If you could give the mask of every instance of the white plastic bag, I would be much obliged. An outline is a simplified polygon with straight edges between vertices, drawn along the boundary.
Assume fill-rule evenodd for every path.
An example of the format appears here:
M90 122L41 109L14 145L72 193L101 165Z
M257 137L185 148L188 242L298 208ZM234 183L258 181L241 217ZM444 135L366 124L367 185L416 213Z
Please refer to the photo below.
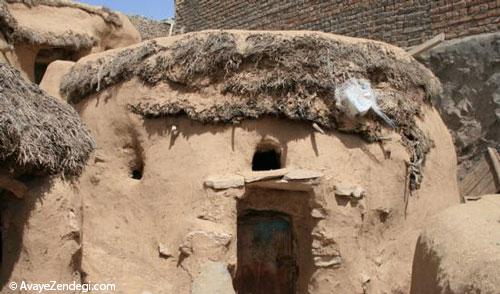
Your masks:
M363 116L371 109L391 127L395 128L394 124L390 118L386 116L378 106L377 102L377 98L373 90L369 81L362 79L350 79L341 85L335 90L336 102L337 107L343 109L350 117Z

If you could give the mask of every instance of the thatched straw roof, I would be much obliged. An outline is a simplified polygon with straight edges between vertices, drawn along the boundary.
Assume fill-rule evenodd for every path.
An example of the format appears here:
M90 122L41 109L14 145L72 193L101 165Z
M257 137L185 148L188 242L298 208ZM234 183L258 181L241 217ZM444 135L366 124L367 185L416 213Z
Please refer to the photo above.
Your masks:
M5 64L0 63L0 170L14 171L14 175L28 173L37 175L63 173L67 175L75 175L80 173L94 148L94 142L89 133L82 124L78 115L72 107L47 95L36 85L23 79L20 75L19 71Z
M98 41L95 36L87 31L89 25L81 23L81 19L66 20L63 15L50 13L39 13L35 15L30 9L40 6L59 8L69 8L76 9L91 15L97 15L106 23L116 27L122 27L122 22L117 14L105 8L92 6L68 0L0 0L0 31L9 43L22 43L51 46L56 47L64 47L77 50L92 48Z
M411 153L413 162L421 164L431 145L421 130L416 126L415 117L419 115L422 105L427 104L440 93L440 84L431 72L401 49L381 42L313 32L272 32L206 31L145 42L140 45L113 52L79 62L63 80L61 91L73 104L101 90L132 79L137 79L153 88L165 84L171 91L170 98L162 101L140 101L128 105L132 111L147 118L183 114L195 120L207 123L234 122L268 115L286 117L290 119L314 122L324 128L356 133L372 142L380 139L379 133L382 125L375 116L360 119L353 124L349 124L344 112L337 107L335 89L344 82L352 78L361 78L370 81L377 94L381 108L395 123ZM191 99L197 93L205 99Z

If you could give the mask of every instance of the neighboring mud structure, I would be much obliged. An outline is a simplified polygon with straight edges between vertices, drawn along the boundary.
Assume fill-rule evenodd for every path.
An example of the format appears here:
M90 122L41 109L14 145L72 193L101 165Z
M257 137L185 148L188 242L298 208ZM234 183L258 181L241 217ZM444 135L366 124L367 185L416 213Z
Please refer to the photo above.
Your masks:
M49 282L85 284L103 283L116 285L110 293L274 294L331 293L495 293L500 287L500 205L496 187L498 155L490 142L496 140L492 119L480 120L491 131L485 137L491 141L460 150L461 166L469 192L465 196L459 186L456 141L463 127L449 131L439 112L456 90L449 88L451 78L443 85L423 63L434 69L433 59L446 60L439 45L416 60L407 50L378 41L310 31L207 30L153 39L154 33L166 33L144 18L132 23L119 13L70 1L0 1L0 20L12 27L0 29L6 45L0 60L0 293L24 293L12 284ZM72 58L56 58L48 63L39 80L26 69L26 58L16 52L28 46L34 51L74 48L23 41L22 20L38 13L45 16L57 10L60 19L79 14L83 23L95 25L87 36L96 40ZM72 37L85 43L84 33L71 27L47 32L46 36L66 36L71 31L83 33ZM494 73L487 67L483 72L495 84ZM490 196L474 195L475 191L492 191ZM488 146L484 162L477 159Z
M136 43L141 40L140 36L128 19L122 14L102 8L90 6L71 1L61 0L34 0L30 1L16 0L1 0L0 5L0 59L22 70L31 81L40 83L49 64L56 60L63 60L76 61L83 56L93 53L126 46Z
M82 123L76 111L64 102L49 96L36 85L23 79L20 71L0 62L0 143L0 196L1 236L0 243L2 251L0 262L1 267L0 280L3 293L9 293L5 285L21 269L22 278L15 281L28 280L35 281L49 276L44 276L44 272L51 272L50 267L57 272L68 272L68 278L72 276L69 269L72 262L65 254L69 246L72 253L80 246L66 242L66 238L77 238L77 235L61 235L56 227L67 227L68 223L66 217L76 212L67 204L73 197L61 189L58 197L58 187L63 186L70 190L70 182L78 178L95 148L95 141ZM41 262L33 271L28 267L18 268L23 255L28 264ZM61 213L46 214L42 207L50 207ZM24 275L29 270L32 274ZM52 279L59 277L58 273Z

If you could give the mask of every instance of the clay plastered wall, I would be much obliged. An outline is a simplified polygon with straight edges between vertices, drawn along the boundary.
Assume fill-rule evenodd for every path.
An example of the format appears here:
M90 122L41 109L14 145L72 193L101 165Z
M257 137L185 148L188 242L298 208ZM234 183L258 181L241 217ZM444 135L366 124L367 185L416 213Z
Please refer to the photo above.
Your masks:
M361 37L379 40L405 47L418 44L444 31L449 39L464 36L487 32L497 31L499 27L500 3L495 0L485 0L467 1L463 0L441 1L420 0L416 1L338 1L317 0L313 1L280 1L276 0L264 1L248 1L236 0L220 1L176 0L176 29L186 32L208 29L252 29L275 30L316 30L357 37Z
M408 155L396 136L383 147L392 152L388 160L378 144L367 144L358 137L332 132L325 135L315 133L309 124L273 119L247 121L237 126L220 125L214 126L204 125L182 118L143 120L127 111L127 103L152 96L172 95L170 91L152 90L138 82L130 81L121 86L108 89L78 105L82 117L96 138L98 148L96 154L79 183L79 192L82 198L82 270L89 281L116 281L119 293L150 291L154 293L189 293L200 275L201 267L208 262L219 262L230 269L236 266L238 204L263 205L257 200L262 193L252 188L215 191L203 185L208 176L239 173L251 170L251 160L257 144L264 138L272 138L279 142L286 157L286 166L319 171L324 174L323 183L311 192L292 193L264 191L275 199L267 206L279 205L296 217L311 218L313 206L321 208L322 213L310 228L310 246L316 248L302 265L299 288L314 293L363 293L363 286L372 287L374 291L407 292L414 248L419 229L427 216L459 201L455 175L456 161L450 137L436 112L426 109L424 130L435 140L436 146L428 158L423 185L417 196L411 197L406 220L404 216L405 165ZM359 185L368 191L364 202L343 201L335 197L332 186L340 184ZM142 180L132 179L131 174L138 157L145 163ZM297 197L312 205L305 216L293 208ZM337 254L341 256L340 264L321 266L322 261L328 264ZM363 284L361 274L371 277L370 285ZM173 137L171 125L176 125L180 133ZM380 213L388 214L387 220L380 221ZM159 247L170 257L160 256ZM319 264L312 259L319 256Z

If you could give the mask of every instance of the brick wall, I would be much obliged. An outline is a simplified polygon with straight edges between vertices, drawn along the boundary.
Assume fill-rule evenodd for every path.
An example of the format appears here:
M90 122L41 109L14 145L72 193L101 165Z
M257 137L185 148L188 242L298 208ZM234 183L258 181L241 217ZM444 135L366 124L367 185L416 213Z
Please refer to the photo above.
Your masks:
M170 30L170 24L165 21L159 21L151 19L136 15L129 15L128 18L139 32L141 34L142 40L147 40L156 38L169 36Z
M404 47L418 44L441 32L447 33L447 39L486 32L498 31L500 22L500 0L391 0L349 0L345 1L333 0L293 0L289 1L267 0L176 0L176 28L185 32L209 29L254 29L277 30L316 30L358 37L363 37L385 41Z

